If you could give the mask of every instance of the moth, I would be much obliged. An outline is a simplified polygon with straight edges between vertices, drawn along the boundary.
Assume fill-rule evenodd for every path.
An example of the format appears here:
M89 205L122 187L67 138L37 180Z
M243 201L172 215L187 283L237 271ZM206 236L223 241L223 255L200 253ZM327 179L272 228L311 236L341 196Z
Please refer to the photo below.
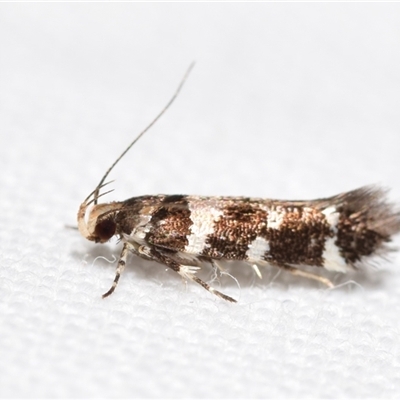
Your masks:
M261 278L260 267L268 265L286 270L297 276L316 280L329 287L333 287L331 281L324 277L304 270L301 266L310 266L343 273L369 262L375 256L385 256L391 249L388 245L394 235L400 232L400 210L386 200L386 191L378 186L367 186L331 197L306 201L294 201L241 197L210 197L179 195L149 195L134 197L124 201L98 204L98 199L109 192L99 193L106 186L105 181L112 169L139 139L159 119L175 100L194 64L191 64L170 101L145 130L140 133L109 168L95 189L80 205L78 213L78 229L85 238L96 243L105 243L115 236L124 243L117 265L114 282L111 287L102 297L106 297L114 292L127 261L127 257L130 252L139 257L160 263L175 271L186 280L194 281L211 293L227 301L236 302L233 298L220 292L197 276L199 270L206 262L221 270L220 261L238 260L252 267Z

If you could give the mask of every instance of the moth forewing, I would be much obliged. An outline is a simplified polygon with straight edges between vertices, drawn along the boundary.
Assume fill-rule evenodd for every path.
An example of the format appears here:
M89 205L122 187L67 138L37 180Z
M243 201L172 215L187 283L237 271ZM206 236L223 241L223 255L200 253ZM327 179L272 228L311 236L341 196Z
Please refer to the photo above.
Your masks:
M269 265L281 268L299 276L316 280L329 287L334 287L327 278L298 268L303 265L323 268L329 271L345 273L378 255L385 255L390 249L387 245L393 235L400 231L400 213L385 200L385 192L378 187L370 186L329 198L309 201L288 201L234 197L209 197L174 195L140 196L120 202L96 205L90 210L87 224L81 233L90 240L105 242L114 234L124 242L114 284L106 295L111 294L115 288L126 262L126 258L129 251L144 259L159 262L179 273L183 278L195 281L212 293L229 301L235 300L211 287L197 276L196 272L205 262L218 266L219 261L237 260L249 265L260 275L258 267ZM80 209L80 216L84 215L85 205Z

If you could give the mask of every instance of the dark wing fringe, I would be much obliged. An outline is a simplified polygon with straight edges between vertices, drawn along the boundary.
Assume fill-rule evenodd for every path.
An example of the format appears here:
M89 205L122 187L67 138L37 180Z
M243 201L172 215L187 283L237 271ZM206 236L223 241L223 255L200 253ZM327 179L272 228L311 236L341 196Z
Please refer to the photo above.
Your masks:
M339 205L343 205L343 208L351 212L351 218L362 220L368 229L376 232L381 235L383 239L389 241L391 236L400 232L400 210L398 206L387 201L387 190L378 186L370 185L345 193L339 195L334 198L334 202Z
M387 201L387 190L378 186L372 185L347 192L328 198L316 200L309 204L322 210L333 206L340 214L338 223L335 243L338 247L347 264L356 267L366 264L371 264L371 260L376 256L383 258L390 252L396 249L387 245L392 240L392 236L400 233L400 207Z

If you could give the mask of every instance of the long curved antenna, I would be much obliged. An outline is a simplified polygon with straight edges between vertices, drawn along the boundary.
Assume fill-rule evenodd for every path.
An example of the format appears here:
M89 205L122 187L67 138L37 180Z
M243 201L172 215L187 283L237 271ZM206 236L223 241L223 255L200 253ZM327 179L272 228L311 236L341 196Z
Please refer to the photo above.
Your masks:
M188 76L193 68L195 63L193 61L188 68L178 87L176 91L172 97L166 105L161 111L147 127L136 137L122 153L111 166L106 172L97 186L93 193L94 198L93 201L96 205L99 196L99 192L105 180L109 174L116 165L131 148L157 121L167 110L172 104L177 97L183 86Z

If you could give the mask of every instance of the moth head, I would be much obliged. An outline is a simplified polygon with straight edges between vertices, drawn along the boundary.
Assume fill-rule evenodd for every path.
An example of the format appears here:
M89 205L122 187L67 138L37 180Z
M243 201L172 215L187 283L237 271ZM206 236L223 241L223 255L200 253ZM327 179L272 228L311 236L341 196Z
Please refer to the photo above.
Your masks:
M78 213L78 228L80 232L86 239L100 243L106 243L111 237L115 235L117 226L115 218L119 208L119 203L111 203L90 205L86 202L81 204Z

